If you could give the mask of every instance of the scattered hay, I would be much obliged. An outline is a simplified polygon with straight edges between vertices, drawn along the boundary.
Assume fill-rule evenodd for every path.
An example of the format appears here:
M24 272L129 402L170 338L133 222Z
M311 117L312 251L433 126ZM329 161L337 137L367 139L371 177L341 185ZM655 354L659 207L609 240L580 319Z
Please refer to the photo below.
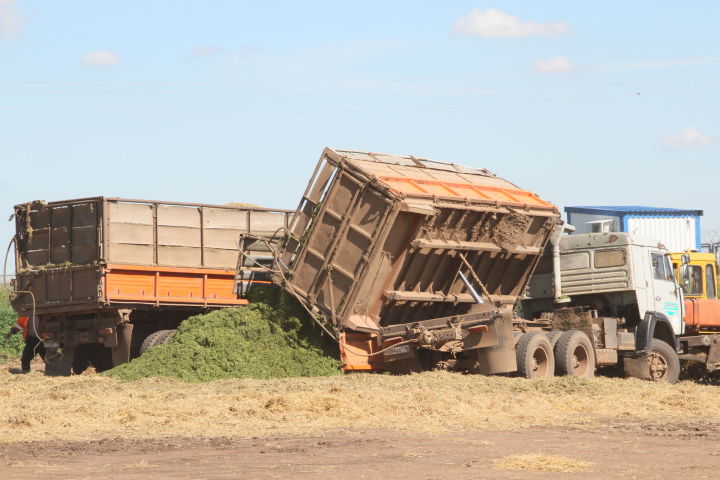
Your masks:
M125 382L99 375L48 378L39 372L16 376L0 370L0 441L97 440L111 438L229 437L238 438L321 434L332 431L385 429L430 434L467 431L512 430L558 426L594 431L644 431L657 427L664 431L720 432L720 406L717 387L682 382L676 385L659 385L632 379L583 379L563 377L538 381L515 378L469 375L450 372L430 372L403 376L363 374L309 378L257 379L236 379L199 383L190 383L168 378L151 378Z
M271 378L340 375L340 361L331 354L337 355L337 349L324 344L320 329L314 325L294 299L274 289L258 290L254 303L246 307L224 309L191 317L181 324L177 332L167 343L154 347L135 360L111 370L105 374L118 379L129 381L151 377L171 377L193 382L233 378Z
M523 454L521 455L510 455L497 460L493 464L494 469L556 472L580 472L587 471L593 464L589 462L581 461L558 455L538 454Z
M225 204L225 206L239 207L254 208L264 208L259 205L251 203L237 202L230 202Z

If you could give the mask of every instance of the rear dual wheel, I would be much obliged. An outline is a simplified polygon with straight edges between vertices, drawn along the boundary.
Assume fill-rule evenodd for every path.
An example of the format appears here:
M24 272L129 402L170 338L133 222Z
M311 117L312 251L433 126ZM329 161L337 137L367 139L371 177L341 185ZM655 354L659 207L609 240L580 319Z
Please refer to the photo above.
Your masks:
M544 333L538 332L529 332L521 335L516 345L517 370L519 375L526 378L536 378L551 377L554 375L555 363L552 346L548 338Z
M561 375L579 376L590 378L594 377L595 367L595 360L594 351L591 341L584 332L576 330L562 332L556 331L547 333L539 332L530 332L522 334L516 343L516 354L518 374L526 378L540 378Z
M589 378L594 377L596 363L595 358L593 345L588 337L584 332L577 330L572 330L561 333L554 348L554 352L556 361L556 371L558 375L579 376Z

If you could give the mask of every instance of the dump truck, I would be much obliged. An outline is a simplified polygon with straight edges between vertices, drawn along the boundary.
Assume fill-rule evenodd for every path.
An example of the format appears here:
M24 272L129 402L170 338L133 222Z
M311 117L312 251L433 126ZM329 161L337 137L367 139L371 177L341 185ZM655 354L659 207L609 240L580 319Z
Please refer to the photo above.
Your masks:
M338 342L344 371L383 370L398 372L436 368L454 368L488 374L515 372L517 368L513 319L515 307L561 216L554 205L486 170L421 158L325 148L279 249L275 251L269 265L249 252L241 252L238 269L237 288L242 293L253 280L267 277L297 298Z
M681 361L703 361L704 368L713 370L720 347L714 338L685 332L682 288L674 279L668 251L656 240L619 233L564 235L573 228L563 223L555 206L486 170L421 158L325 148L280 247L265 257L241 250L235 288L243 295L254 281L273 281L295 297L328 334L337 339L344 371L375 370L402 372L441 368L488 374L512 373L531 378L565 375L593 376L598 367L619 369L629 376L661 382L677 382ZM701 345L706 356L697 354Z
M217 205L99 197L49 202L33 201L16 205L14 209L16 232L14 237L16 270L12 303L18 314L32 317L34 331L47 348L46 373L64 375L80 371L90 364L100 371L123 363L150 347L166 340L181 321L192 315L219 308L245 305L247 300L238 298L232 289L241 233L251 233L265 240L271 240L278 230L289 225L293 211L247 206Z

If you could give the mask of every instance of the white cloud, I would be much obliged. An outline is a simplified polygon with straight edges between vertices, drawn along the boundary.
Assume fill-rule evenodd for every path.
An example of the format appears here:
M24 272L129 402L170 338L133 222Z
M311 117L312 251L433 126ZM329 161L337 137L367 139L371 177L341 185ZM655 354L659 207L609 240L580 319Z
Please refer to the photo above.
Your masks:
M16 0L0 0L0 37L7 38L18 32L27 21L27 19L16 9Z
M491 8L486 10L474 9L468 14L460 17L453 27L454 31L463 35L472 35L493 38L515 38L535 36L555 36L567 34L572 30L566 22L558 22L542 23L520 19L496 9Z
M83 64L89 66L111 66L119 64L119 58L117 54L111 51L94 51L86 54L83 59Z
M219 53L223 51L223 48L217 46L211 45L201 45L194 48L187 54L191 57L206 57L214 55Z
M704 135L697 131L697 129L692 126L685 126L679 134L669 134L663 137L661 144L668 149L680 149L701 146L716 143L720 140L716 137L712 137Z
M574 71L576 67L572 63L568 58L560 56L547 59L541 59L534 62L534 68L536 72L546 73L565 72L569 72Z

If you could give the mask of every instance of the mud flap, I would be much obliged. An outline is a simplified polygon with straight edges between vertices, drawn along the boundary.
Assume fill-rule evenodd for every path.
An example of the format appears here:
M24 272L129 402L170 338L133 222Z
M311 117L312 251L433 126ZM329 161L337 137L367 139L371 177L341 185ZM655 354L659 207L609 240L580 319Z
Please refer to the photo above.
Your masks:
M491 347L481 348L477 349L477 363L472 370L475 373L486 374L494 374L515 372L517 369L517 361L516 357L512 323L510 319L505 318L496 320L495 325L497 336L497 345Z
M46 353L45 360L45 374L49 376L70 376L72 373L72 369L75 351L75 347L71 348L63 348L59 350L54 350Z
M117 325L117 346L112 348L112 358L113 366L117 366L121 364L126 363L130 360L131 343L133 327L133 323L125 323Z
M623 357L623 368L626 377L631 377L646 380L651 380L652 378L650 374L650 357L646 355L638 357Z

